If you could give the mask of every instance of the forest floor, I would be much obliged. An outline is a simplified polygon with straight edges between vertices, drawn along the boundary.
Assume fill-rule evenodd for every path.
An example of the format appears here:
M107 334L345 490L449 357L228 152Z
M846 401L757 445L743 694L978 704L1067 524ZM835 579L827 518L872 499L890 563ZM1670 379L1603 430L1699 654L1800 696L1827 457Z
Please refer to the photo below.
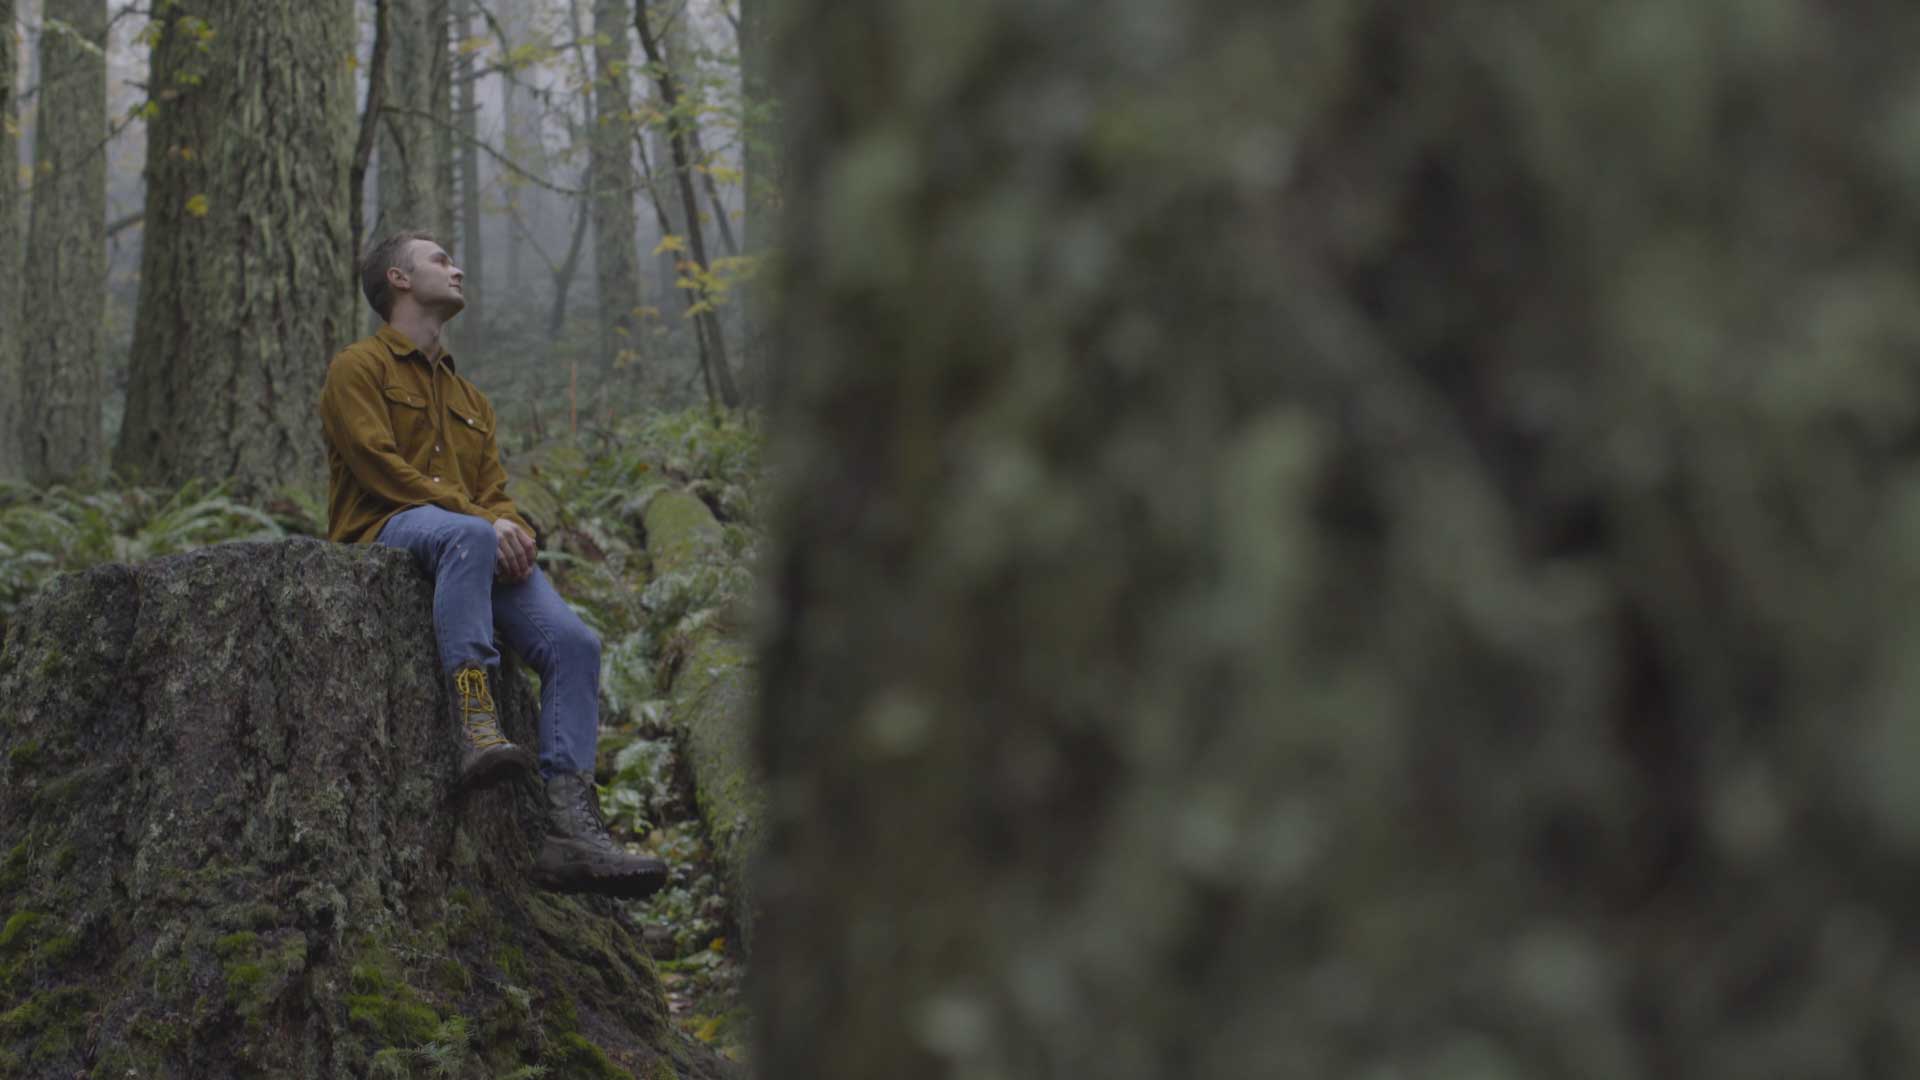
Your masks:
M651 823L623 814L610 822L616 839L665 859L671 869L668 886L647 901L629 904L630 913L643 926L647 947L657 963L672 1019L683 1030L735 1061L744 1061L749 1020L743 993L745 968L740 958L724 878L709 856L705 828L696 810L691 779L680 760L670 732L657 728L637 730L616 752L630 761L644 761L653 783L646 797L655 819Z

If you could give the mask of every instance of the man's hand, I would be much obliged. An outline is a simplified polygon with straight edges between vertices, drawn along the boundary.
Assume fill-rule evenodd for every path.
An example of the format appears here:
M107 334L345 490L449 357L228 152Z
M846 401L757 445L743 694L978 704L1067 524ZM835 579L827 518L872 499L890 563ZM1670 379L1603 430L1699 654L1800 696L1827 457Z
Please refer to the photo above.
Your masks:
M509 583L518 583L528 579L534 567L535 547L532 536L525 530L507 518L501 518L492 523L498 539L496 578Z

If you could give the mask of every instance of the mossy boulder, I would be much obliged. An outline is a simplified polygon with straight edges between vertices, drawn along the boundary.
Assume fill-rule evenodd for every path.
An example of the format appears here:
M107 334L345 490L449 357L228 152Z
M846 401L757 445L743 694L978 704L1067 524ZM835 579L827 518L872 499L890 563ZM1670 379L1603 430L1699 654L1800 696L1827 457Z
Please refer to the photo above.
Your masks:
M565 1077L590 1058L601 1075L723 1077L729 1066L675 1032L637 930L612 904L540 894L525 879L540 821L531 782L458 798L454 792L457 734L435 658L430 586L402 553L293 540L225 545L134 566L112 565L57 580L13 621L0 660L0 1072L8 1076L137 1075L145 1077L402 1075L452 1067L457 1075L503 1075L531 1065ZM509 661L498 689L505 725L516 738L532 741L535 709L525 680Z

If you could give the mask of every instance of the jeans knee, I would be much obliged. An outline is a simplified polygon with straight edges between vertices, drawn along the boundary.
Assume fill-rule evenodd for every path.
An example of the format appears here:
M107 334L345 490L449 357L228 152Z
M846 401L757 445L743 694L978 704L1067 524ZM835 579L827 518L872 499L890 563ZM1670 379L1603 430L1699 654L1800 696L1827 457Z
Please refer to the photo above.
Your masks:
M447 530L445 541L450 552L463 556L481 556L491 560L497 552L498 540L491 524L481 518L463 515L458 522Z
M576 622L556 640L556 651L568 660L597 671L601 655L601 640L591 628L580 622Z

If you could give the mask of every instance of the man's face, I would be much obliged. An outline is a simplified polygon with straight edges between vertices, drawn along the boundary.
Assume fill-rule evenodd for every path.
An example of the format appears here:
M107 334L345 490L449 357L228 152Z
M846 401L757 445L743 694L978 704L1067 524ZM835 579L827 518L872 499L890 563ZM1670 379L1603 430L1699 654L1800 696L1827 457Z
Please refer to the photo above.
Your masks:
M443 319L450 318L464 308L463 273L439 244L425 240L413 240L408 247L409 264L407 269L390 271L390 279L397 288L402 288L424 309L438 313ZM397 273L401 276L397 280L392 276Z

